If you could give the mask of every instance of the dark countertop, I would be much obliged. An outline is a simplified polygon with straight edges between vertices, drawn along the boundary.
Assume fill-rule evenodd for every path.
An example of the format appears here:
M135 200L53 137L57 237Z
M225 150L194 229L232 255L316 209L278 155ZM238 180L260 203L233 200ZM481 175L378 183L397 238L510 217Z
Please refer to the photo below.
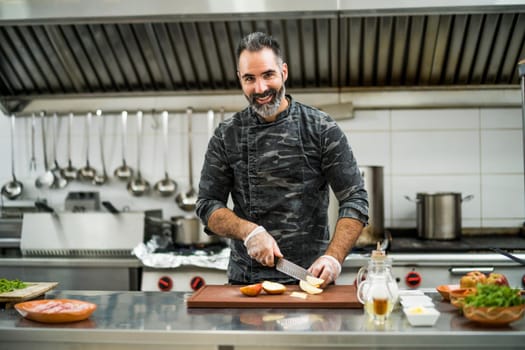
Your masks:
M400 310L395 310L385 326L376 326L368 321L362 309L188 309L184 303L189 293L171 292L54 291L47 294L46 298L69 298L89 301L97 304L98 308L88 320L67 324L42 324L24 319L14 309L0 310L0 349L14 350L19 349L144 349L152 345L157 349L189 348L210 349L270 348L274 350L278 349L309 348L324 349L334 347L368 347L398 349L421 345L430 348L522 348L525 341L525 318L504 327L484 327L476 324L459 315L458 311L448 303L442 301L438 293L430 293L441 315L434 327L412 327Z

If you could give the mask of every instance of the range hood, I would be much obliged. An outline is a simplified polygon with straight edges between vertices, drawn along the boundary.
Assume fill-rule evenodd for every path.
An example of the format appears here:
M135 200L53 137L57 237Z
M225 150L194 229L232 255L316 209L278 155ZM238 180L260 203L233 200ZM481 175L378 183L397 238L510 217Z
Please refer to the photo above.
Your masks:
M522 1L464 1L462 7L457 6L458 1L322 1L302 0L245 2L241 0L144 1L94 0L90 1L43 0L39 1L0 1L0 104L6 112L20 111L33 99L108 96L139 96L194 94L220 94L239 89L235 71L235 46L242 36L256 30L271 33L281 42L290 71L287 87L292 91L341 91L356 89L446 88L452 86L471 88L518 88L517 62L525 56L525 6Z

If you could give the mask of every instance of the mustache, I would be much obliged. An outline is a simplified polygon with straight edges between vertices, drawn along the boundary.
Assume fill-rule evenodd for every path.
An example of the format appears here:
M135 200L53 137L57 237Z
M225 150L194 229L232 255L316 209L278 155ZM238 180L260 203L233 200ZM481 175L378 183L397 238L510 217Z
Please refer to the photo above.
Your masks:
M256 102L256 99L260 98L264 98L270 96L276 96L278 91L275 89L271 88L261 93L254 93L251 95L251 99L252 103Z

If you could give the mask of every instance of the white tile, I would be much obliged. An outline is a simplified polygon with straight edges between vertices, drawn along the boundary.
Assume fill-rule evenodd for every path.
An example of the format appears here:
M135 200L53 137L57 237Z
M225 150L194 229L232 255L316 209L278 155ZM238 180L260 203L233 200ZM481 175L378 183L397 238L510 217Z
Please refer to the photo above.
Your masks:
M525 210L524 201L524 180L522 175L484 175L482 178L483 189L482 194L482 217L487 220L496 219L518 219L523 220Z
M409 110L392 110L391 114L393 130L412 130L416 129L420 130L461 129L475 129L479 128L479 113L478 109L438 109L434 110L426 109L411 109Z
M390 172L390 134L386 132L351 132L347 137L351 147L359 165L366 166L364 165L373 166L384 166L384 172Z
M523 173L523 147L522 132L517 130L487 130L481 132L481 164L483 172L497 173L514 172Z
M481 227L486 228L502 228L515 227L519 227L523 226L524 222L523 218L510 218L506 219L504 218L502 219L484 219L483 218Z
M521 129L522 125L522 112L520 108L484 108L480 110L481 122L481 126L483 129L494 128L514 128Z
M337 121L342 129L346 131L369 130L390 130L390 111L386 110L356 110L355 113L355 119Z
M470 173L479 172L480 164L479 135L477 131L467 131L403 132L399 131L392 134L392 172L395 174L441 174Z

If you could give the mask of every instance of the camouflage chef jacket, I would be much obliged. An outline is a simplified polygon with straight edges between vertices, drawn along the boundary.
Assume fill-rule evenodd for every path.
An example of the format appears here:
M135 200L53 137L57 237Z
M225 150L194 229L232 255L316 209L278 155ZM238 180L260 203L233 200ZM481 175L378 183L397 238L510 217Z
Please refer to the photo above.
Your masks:
M282 112L274 122L267 123L249 107L219 125L209 143L201 175L196 212L205 225L212 212L226 206L230 193L233 204L233 211L240 217L263 226L275 239L285 257L306 268L325 251L329 242L329 232L327 212L329 197L329 183L340 203L339 217L355 218L366 224L368 217L368 200L361 176L350 146L343 132L333 119L323 112L295 101L287 95L290 102L288 110ZM261 265L249 257L242 240L230 240L231 252L228 270L228 279L246 283L253 283L268 279L290 284L294 280L276 270Z

